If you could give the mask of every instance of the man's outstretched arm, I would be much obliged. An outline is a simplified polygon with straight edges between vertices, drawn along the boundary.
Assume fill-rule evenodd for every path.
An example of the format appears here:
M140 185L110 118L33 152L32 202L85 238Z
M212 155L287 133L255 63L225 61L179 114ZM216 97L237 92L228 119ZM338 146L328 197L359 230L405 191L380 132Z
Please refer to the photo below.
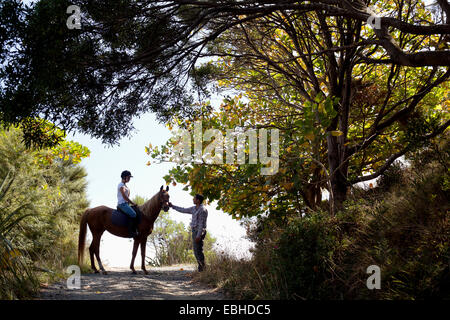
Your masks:
M169 203L170 207L179 212L183 213L192 214L193 212L193 208L194 208L196 207L184 208L176 206L171 203Z

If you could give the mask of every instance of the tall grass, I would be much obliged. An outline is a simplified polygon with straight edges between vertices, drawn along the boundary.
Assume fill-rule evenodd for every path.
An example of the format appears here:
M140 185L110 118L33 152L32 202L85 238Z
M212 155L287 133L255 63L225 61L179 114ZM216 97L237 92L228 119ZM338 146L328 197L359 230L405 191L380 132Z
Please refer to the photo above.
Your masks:
M17 227L21 221L29 215L21 213L22 207L14 209L6 207L0 209L0 299L19 299L30 296L38 287L38 280L33 271L31 260L28 254L27 250L23 249L23 244L11 234L11 230ZM14 179L8 174L3 180L0 186L0 202L5 196L13 183Z
M281 272L277 271L277 267L272 264L276 261L262 261L259 255L259 262L254 259L238 259L233 255L221 252L216 254L212 259L207 260L207 266L206 271L194 274L194 279L213 287L217 287L223 289L228 296L234 299L282 299L287 291L287 283Z
M0 263L0 299L23 299L35 297L40 285L62 278L67 278L65 271L68 265L77 264L76 236L78 232L79 217L88 205L85 197L86 173L83 168L64 158L52 158L51 162L40 161L48 155L48 150L36 150L28 149L22 144L20 129L12 129L8 131L0 130Z

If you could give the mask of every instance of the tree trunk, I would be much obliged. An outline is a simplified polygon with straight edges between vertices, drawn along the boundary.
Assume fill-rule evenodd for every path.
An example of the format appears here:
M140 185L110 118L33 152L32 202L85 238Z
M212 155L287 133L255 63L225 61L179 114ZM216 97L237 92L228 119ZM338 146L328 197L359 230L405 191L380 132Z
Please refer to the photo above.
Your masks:
M343 203L346 199L346 197L348 186L346 177L347 175L347 165L342 165L342 161L345 160L341 158L342 153L340 151L339 137L335 137L330 132L327 137L328 151L328 157L332 194L332 198L330 195L330 201L333 201L332 212L333 215L338 211L342 209Z

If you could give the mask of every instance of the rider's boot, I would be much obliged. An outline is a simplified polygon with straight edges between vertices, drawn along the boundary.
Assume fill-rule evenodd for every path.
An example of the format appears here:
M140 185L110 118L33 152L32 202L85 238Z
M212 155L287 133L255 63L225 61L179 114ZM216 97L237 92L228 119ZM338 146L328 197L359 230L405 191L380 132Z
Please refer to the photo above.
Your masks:
M136 238L138 235L136 223L136 219L134 218L129 218L128 221L128 225L127 225L129 236L132 238Z

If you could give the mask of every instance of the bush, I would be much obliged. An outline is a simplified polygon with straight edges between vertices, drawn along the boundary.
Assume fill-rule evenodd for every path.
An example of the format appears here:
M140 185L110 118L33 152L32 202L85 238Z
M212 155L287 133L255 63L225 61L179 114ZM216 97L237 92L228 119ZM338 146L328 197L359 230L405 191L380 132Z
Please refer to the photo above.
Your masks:
M21 207L15 210L7 206L0 209L0 299L18 299L28 297L34 293L39 284L37 278L33 272L29 257L27 251L23 249L23 244L20 240L11 242L10 232L16 228L22 220L29 216L20 212ZM13 185L13 180L7 176L0 183L0 200L6 197L9 190Z
M35 150L31 148L26 148L21 141L20 129L11 129L7 131L0 131L0 181L5 181L4 188L0 188L0 299L15 299L30 298L39 289L39 284L52 281L62 277L66 278L65 269L69 264L76 264L76 236L79 225L79 217L88 205L85 195L86 181L86 172L68 154L80 146L74 144L72 148L69 142L64 141L64 147L58 146L54 149Z
M237 260L228 256L220 256L207 272L197 275L198 280L223 288L234 298L259 299L450 299L450 228L448 183L449 179L447 166L433 159L419 165L414 160L410 167L401 168L398 164L385 174L379 187L367 190L359 189L334 218L328 212L319 210L306 216L279 218L260 218L256 225L249 229L249 236L256 244L251 261ZM369 290L365 284L369 276L366 271L372 264L381 268L381 290Z
M329 266L328 262L336 245L336 231L335 225L331 223L330 219L326 219L326 215L320 212L304 218L296 218L291 221L282 234L278 243L275 247L275 259L279 260L279 271L286 280L288 291L288 295L282 298L287 298L318 299L327 297L326 287L324 287L324 282L327 278L327 270Z
M380 292L380 298L397 299L407 299L450 298L449 284L448 280L450 257L450 219L448 215L450 201L448 192L445 191L444 184L447 169L434 162L418 170L409 170L405 179L409 182L388 196L385 201L379 204L378 210L383 216L369 224L372 236L380 242L384 240L389 250L384 255L383 264L386 270L383 279L386 288ZM443 280L447 279L447 283Z

